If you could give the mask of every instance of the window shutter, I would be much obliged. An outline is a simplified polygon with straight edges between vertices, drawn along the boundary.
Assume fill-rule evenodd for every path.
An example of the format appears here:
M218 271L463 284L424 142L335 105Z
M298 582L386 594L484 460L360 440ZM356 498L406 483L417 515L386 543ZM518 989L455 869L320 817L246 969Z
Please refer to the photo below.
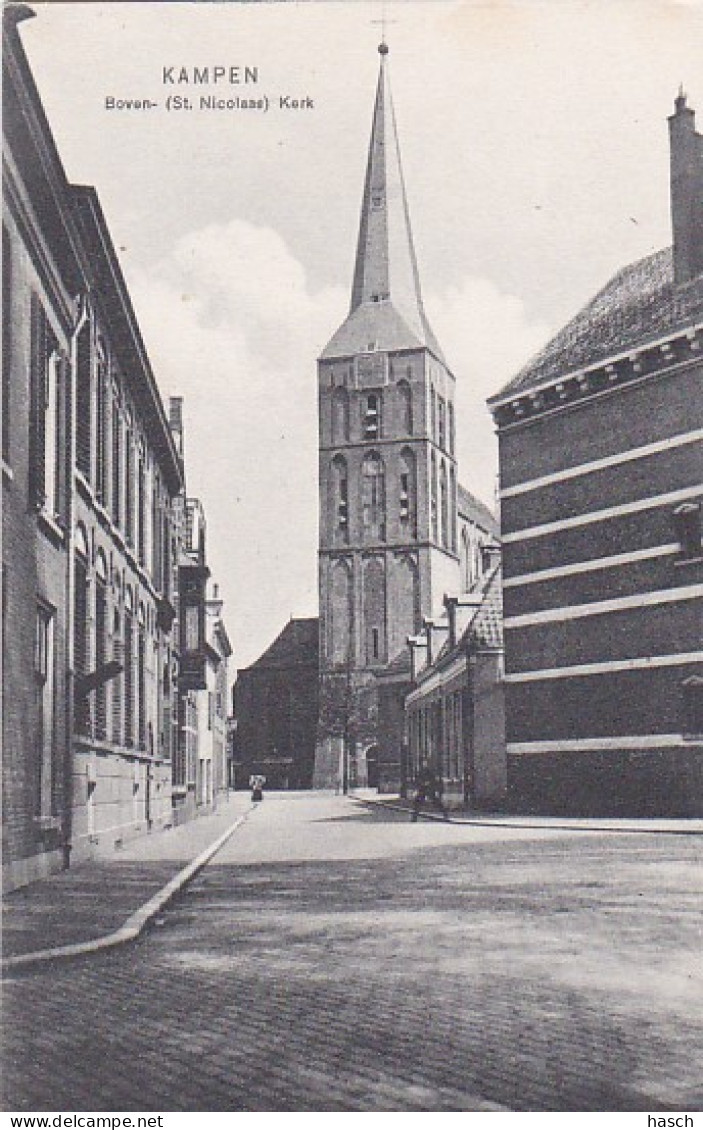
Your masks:
M33 293L31 297L31 308L30 393L29 446L29 505L39 510L46 502L45 487L45 426L46 404L46 329L44 313L37 295Z

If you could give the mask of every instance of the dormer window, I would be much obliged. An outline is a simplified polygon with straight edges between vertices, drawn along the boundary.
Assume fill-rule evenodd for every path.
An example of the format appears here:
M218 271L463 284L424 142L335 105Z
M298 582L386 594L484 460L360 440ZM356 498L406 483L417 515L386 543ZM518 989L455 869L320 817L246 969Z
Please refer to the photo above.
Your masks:
M383 207L384 203L384 196L383 192L377 191L371 193L371 203L373 209L379 209Z

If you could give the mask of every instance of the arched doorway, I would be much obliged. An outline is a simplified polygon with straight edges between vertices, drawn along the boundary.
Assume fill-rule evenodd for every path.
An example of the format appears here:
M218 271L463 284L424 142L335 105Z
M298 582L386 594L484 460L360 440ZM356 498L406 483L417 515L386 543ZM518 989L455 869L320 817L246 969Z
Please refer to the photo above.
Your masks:
M366 754L367 784L367 788L378 788L379 784L379 770L378 749L377 745L373 745L367 749Z

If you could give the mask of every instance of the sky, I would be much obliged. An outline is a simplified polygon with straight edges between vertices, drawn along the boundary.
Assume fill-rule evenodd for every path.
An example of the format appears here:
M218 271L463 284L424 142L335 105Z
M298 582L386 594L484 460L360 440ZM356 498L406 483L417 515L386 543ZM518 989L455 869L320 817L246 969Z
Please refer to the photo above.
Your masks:
M234 649L233 670L252 663L292 617L317 615L317 357L348 311L356 240L379 57L381 3L362 0L233 0L220 3L40 3L20 31L69 180L97 188L163 398L184 396L187 491L206 506L210 568L225 601L224 616ZM461 482L491 505L495 496L498 450L486 402L620 267L671 243L667 119L680 83L703 122L703 0L386 0L390 75L425 308L457 381L457 438ZM164 86L163 68L257 67L257 85ZM269 99L269 111L199 109L200 95ZM154 110L106 109L107 98L156 101ZM193 110L166 110L168 94L191 97ZM304 109L280 108L284 96L313 102Z

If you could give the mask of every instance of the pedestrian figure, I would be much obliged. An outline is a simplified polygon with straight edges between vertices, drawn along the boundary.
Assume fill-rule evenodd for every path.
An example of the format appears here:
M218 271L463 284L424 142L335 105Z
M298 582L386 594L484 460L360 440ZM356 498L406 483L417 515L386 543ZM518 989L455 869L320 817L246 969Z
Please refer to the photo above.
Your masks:
M266 778L259 774L250 776L249 786L252 790L251 802L259 802L263 800L263 789L266 783Z
M438 782L431 768L427 763L420 766L416 783L416 789L411 816L411 822L417 822L421 804L431 802L442 812L444 819L448 820L448 813L442 799L441 782Z

